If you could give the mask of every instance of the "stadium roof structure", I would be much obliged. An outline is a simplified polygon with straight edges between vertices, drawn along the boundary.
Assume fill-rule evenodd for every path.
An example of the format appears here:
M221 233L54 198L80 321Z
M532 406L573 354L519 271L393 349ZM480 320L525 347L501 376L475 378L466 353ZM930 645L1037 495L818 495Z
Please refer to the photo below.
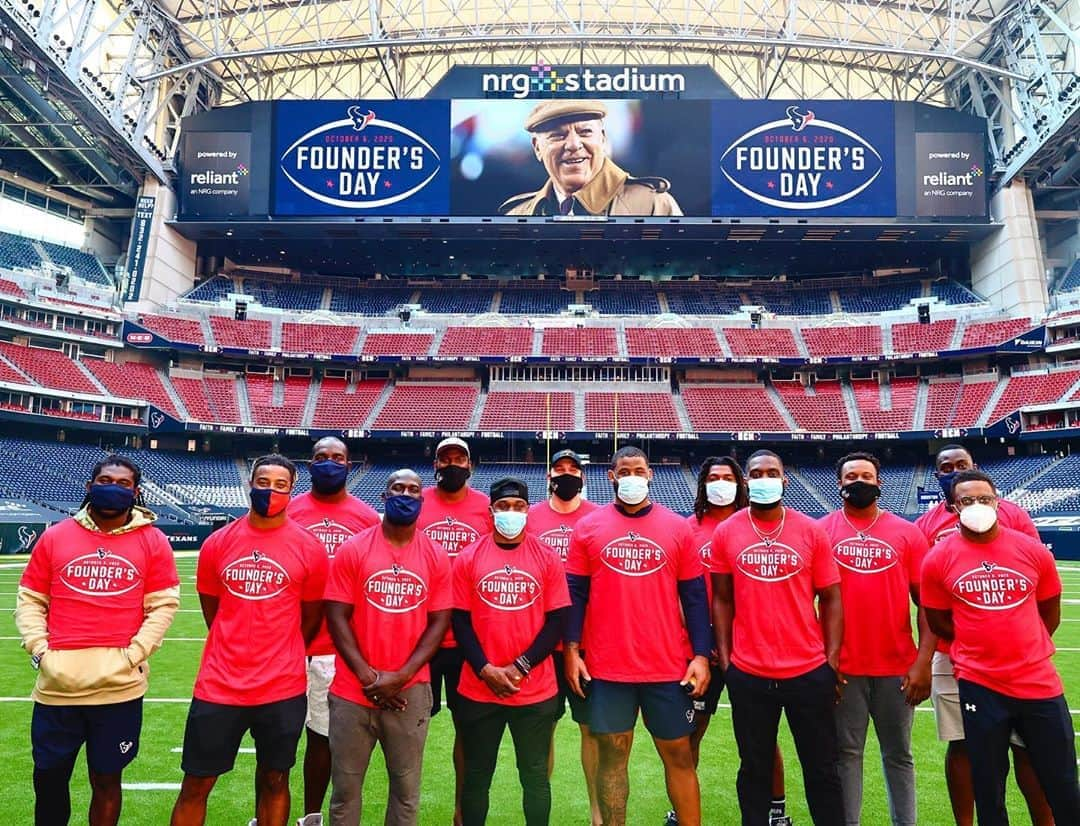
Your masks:
M1076 155L1074 140L1080 133L1080 85L1074 82L1080 53L1080 4L1072 0L579 0L61 0L0 0L0 53L31 90L67 100L74 122L115 132L144 167L164 180L177 146L181 117L209 108L252 100L422 97L451 67L465 65L529 65L541 60L554 65L709 65L740 98L895 99L938 103L988 118L995 171L1004 181L1021 172L1032 177L1055 175ZM54 117L24 104L22 114L3 113L0 136L7 145L24 140L18 121L58 123ZM81 145L47 128L40 145L68 147L52 152L71 159Z

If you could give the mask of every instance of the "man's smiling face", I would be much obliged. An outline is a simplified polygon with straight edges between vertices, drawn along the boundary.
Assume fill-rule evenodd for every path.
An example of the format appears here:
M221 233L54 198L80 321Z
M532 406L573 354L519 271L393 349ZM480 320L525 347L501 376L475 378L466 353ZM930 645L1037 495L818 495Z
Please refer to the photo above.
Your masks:
M571 195L582 188L595 176L602 166L606 157L606 136L601 119L589 119L578 121L557 123L548 129L533 135L532 142L536 156L543 164L549 176L560 190Z

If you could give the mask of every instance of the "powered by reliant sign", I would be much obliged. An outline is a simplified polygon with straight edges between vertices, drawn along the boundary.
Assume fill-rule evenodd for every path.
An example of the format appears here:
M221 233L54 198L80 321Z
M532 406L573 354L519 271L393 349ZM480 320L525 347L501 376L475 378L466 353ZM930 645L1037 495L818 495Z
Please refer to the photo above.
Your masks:
M183 214L197 216L226 216L243 215L248 212L250 199L251 135L245 132L194 132L185 135L180 189L181 210Z

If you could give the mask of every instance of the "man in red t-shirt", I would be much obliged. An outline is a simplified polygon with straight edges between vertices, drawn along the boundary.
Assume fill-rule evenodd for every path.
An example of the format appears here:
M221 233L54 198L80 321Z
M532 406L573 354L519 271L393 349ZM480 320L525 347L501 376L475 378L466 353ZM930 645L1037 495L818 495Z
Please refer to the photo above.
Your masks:
M631 445L615 452L608 476L616 491L615 501L582 520L575 528L566 565L572 603L566 634L565 664L569 685L582 698L589 691L589 725L600 746L597 782L600 809L605 824L625 824L628 789L627 765L639 708L664 765L667 789L680 825L700 826L700 789L689 740L694 727L693 701L708 689L711 642L703 566L685 519L648 498L652 473L646 454ZM579 650L588 650L587 665Z
M347 445L339 437L323 437L314 444L309 468L312 486L311 491L293 499L287 509L289 517L305 528L324 544L328 558L332 560L338 546L357 533L379 523L379 515L374 509L347 491L346 484L351 467ZM307 687L306 746L304 758L304 811L309 813L299 820L298 826L322 826L321 810L330 779L328 688L334 676L335 654L330 634L324 622L307 650Z
M553 550L526 531L529 504L527 484L514 477L504 477L491 484L490 495L495 532L464 549L455 564L453 625L456 637L470 668L462 669L456 718L462 742L465 767L462 813L463 826L483 826L488 815L489 791L504 730L509 727L515 750L517 769L523 791L524 820L527 826L547 826L552 802L547 762L559 704L554 662L550 656L561 636L569 596L563 563Z
M202 610L209 632L195 684L184 737L182 764L184 778L172 815L171 826L203 826L208 797L218 777L232 769L243 735L250 729L256 747L255 808L258 826L286 826L290 804L288 779L306 714L306 684L305 651L322 622L322 600L328 565L324 544L288 517L286 511L296 479L296 468L289 459L273 453L255 460L251 471L250 513L212 534L202 545L195 578Z
M528 514L527 531L554 549L565 564L574 527L584 517L595 511L598 506L583 497L584 473L582 458L568 448L552 455L547 475L549 498L530 507ZM569 702L572 720L579 725L581 737L580 755L588 792L593 826L599 826L602 822L596 798L597 742L589 731L586 702L571 690L562 667L562 640L556 647L557 666L555 670L559 691L558 715L562 717ZM548 766L548 773L550 778L554 762L554 736Z
M1009 770L1009 737L1016 730L1028 745L1030 759L1057 824L1080 824L1080 796L1073 725L1060 678L1051 660L1055 649L1050 639L1060 622L1061 583L1052 554L1040 543L998 524L998 493L990 478L977 470L960 471L952 480L952 500L960 521L960 532L939 543L928 555L922 569L922 597L930 626L941 638L952 642L951 652L958 684L979 826L1008 826L1004 781Z
M444 547L450 559L452 570L455 559L463 548L491 533L493 527L488 498L467 484L473 467L468 444L460 438L448 437L439 442L436 448L434 463L436 486L423 489L424 505L418 526L431 539ZM457 689L463 662L462 655L450 630L431 662L431 683L433 695L432 717L442 708L442 694L445 687L446 705L453 716L457 703ZM463 771L463 761L460 739L456 732L453 753L455 772L455 824L460 824L460 805Z
M420 477L413 471L405 468L389 475L383 496L385 515L382 524L363 531L340 546L332 563L325 593L327 620L337 648L338 663L329 696L333 786L330 811L333 826L357 826L361 821L364 778L376 743L382 746L390 783L386 822L403 826L417 823L423 753L430 718L431 698L429 663L449 625L452 596L449 561L443 549L415 527L423 505Z
M141 505L141 469L125 456L111 455L94 465L82 507L75 515L48 528L36 544L19 583L15 616L23 645L38 673L32 695L34 703L31 728L35 801L34 821L39 824L67 824L71 815L70 780L78 753L84 743L91 789L90 826L114 826L119 820L122 801L121 773L139 752L143 699L148 685L148 659L160 646L179 606L179 580L169 540L152 523L157 517ZM26 822L25 814L9 812L14 821Z
M846 822L837 764L837 745L834 712L842 684L839 659L843 633L840 576L827 537L814 520L781 504L786 480L782 459L770 450L759 450L748 457L746 473L750 506L720 524L713 535L711 553L714 628L717 652L731 699L733 726L741 763L736 783L743 826L757 826L769 804L774 755L780 712L785 712L799 754L810 813L817 826L833 826Z
M945 773L956 826L971 826L974 822L974 796L957 684L947 642L939 641L932 663L932 686L931 693L939 739L948 743L945 762ZM931 546L959 532L958 514L952 503L952 483L958 473L977 468L970 452L961 445L949 444L939 450L935 459L935 473L945 498L914 522L926 536ZM1053 826L1053 818L1021 737L1014 733L1012 750L1017 784L1025 797L1033 826ZM998 504L998 516L1002 526L1022 532L1038 541L1039 535L1031 519L1025 511L1006 499L1001 499Z
M924 611L919 610L920 642L917 648L912 635L910 604L919 605L919 579L927 545L926 537L912 523L880 507L880 461L871 453L857 452L842 456L836 466L842 508L820 519L839 567L845 628L839 667L847 681L836 715L840 775L847 823L857 826L861 820L865 738L871 718L879 741L893 826L916 826L916 794L911 735L915 707L930 695L930 664L937 638L926 627Z

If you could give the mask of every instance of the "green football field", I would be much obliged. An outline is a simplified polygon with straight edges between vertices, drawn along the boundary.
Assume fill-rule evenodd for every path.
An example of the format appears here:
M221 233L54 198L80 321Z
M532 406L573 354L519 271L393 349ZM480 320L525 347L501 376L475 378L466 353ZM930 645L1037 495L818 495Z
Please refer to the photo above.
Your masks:
M206 632L194 588L195 558L178 559L183 587L182 607L163 647L153 658L140 753L125 773L123 824L166 824L181 778L179 765L185 715ZM34 674L19 644L13 621L9 621L0 652L0 699L3 711L0 748L8 763L0 790L0 824L32 823L32 795L29 731ZM703 743L700 773L705 824L734 824L739 822L735 785L738 763L728 709L722 704ZM951 824L943 774L944 749L937 739L928 701L917 711L913 738L918 784L919 824ZM451 823L453 782L450 754L453 733L448 713L439 713L432 722L425 758L421 823L442 825ZM578 757L578 731L567 716L560 722L556 735L556 758L553 779L553 824L589 824L588 807ZM668 807L660 765L646 732L640 725L632 759L629 823L659 826ZM1080 562L1060 565L1064 588L1061 627L1056 635L1057 665L1064 679L1071 706L1080 709ZM233 772L221 778L210 800L208 823L214 826L245 826L253 814L254 756L247 741ZM506 735L493 785L489 822L497 825L523 823L512 749ZM871 730L866 751L863 824L886 824L888 815L876 743ZM796 824L810 824L794 747L783 723L781 745L786 760L788 811ZM385 773L377 757L372 763L366 786L364 823L382 823L386 793ZM0 601L10 610L14 607L16 588L23 562L8 556L0 566ZM73 784L73 823L84 822L88 798L84 764L80 761ZM1013 824L1028 822L1022 800L1010 779L1009 803ZM302 814L302 784L298 768L292 773L293 821Z

